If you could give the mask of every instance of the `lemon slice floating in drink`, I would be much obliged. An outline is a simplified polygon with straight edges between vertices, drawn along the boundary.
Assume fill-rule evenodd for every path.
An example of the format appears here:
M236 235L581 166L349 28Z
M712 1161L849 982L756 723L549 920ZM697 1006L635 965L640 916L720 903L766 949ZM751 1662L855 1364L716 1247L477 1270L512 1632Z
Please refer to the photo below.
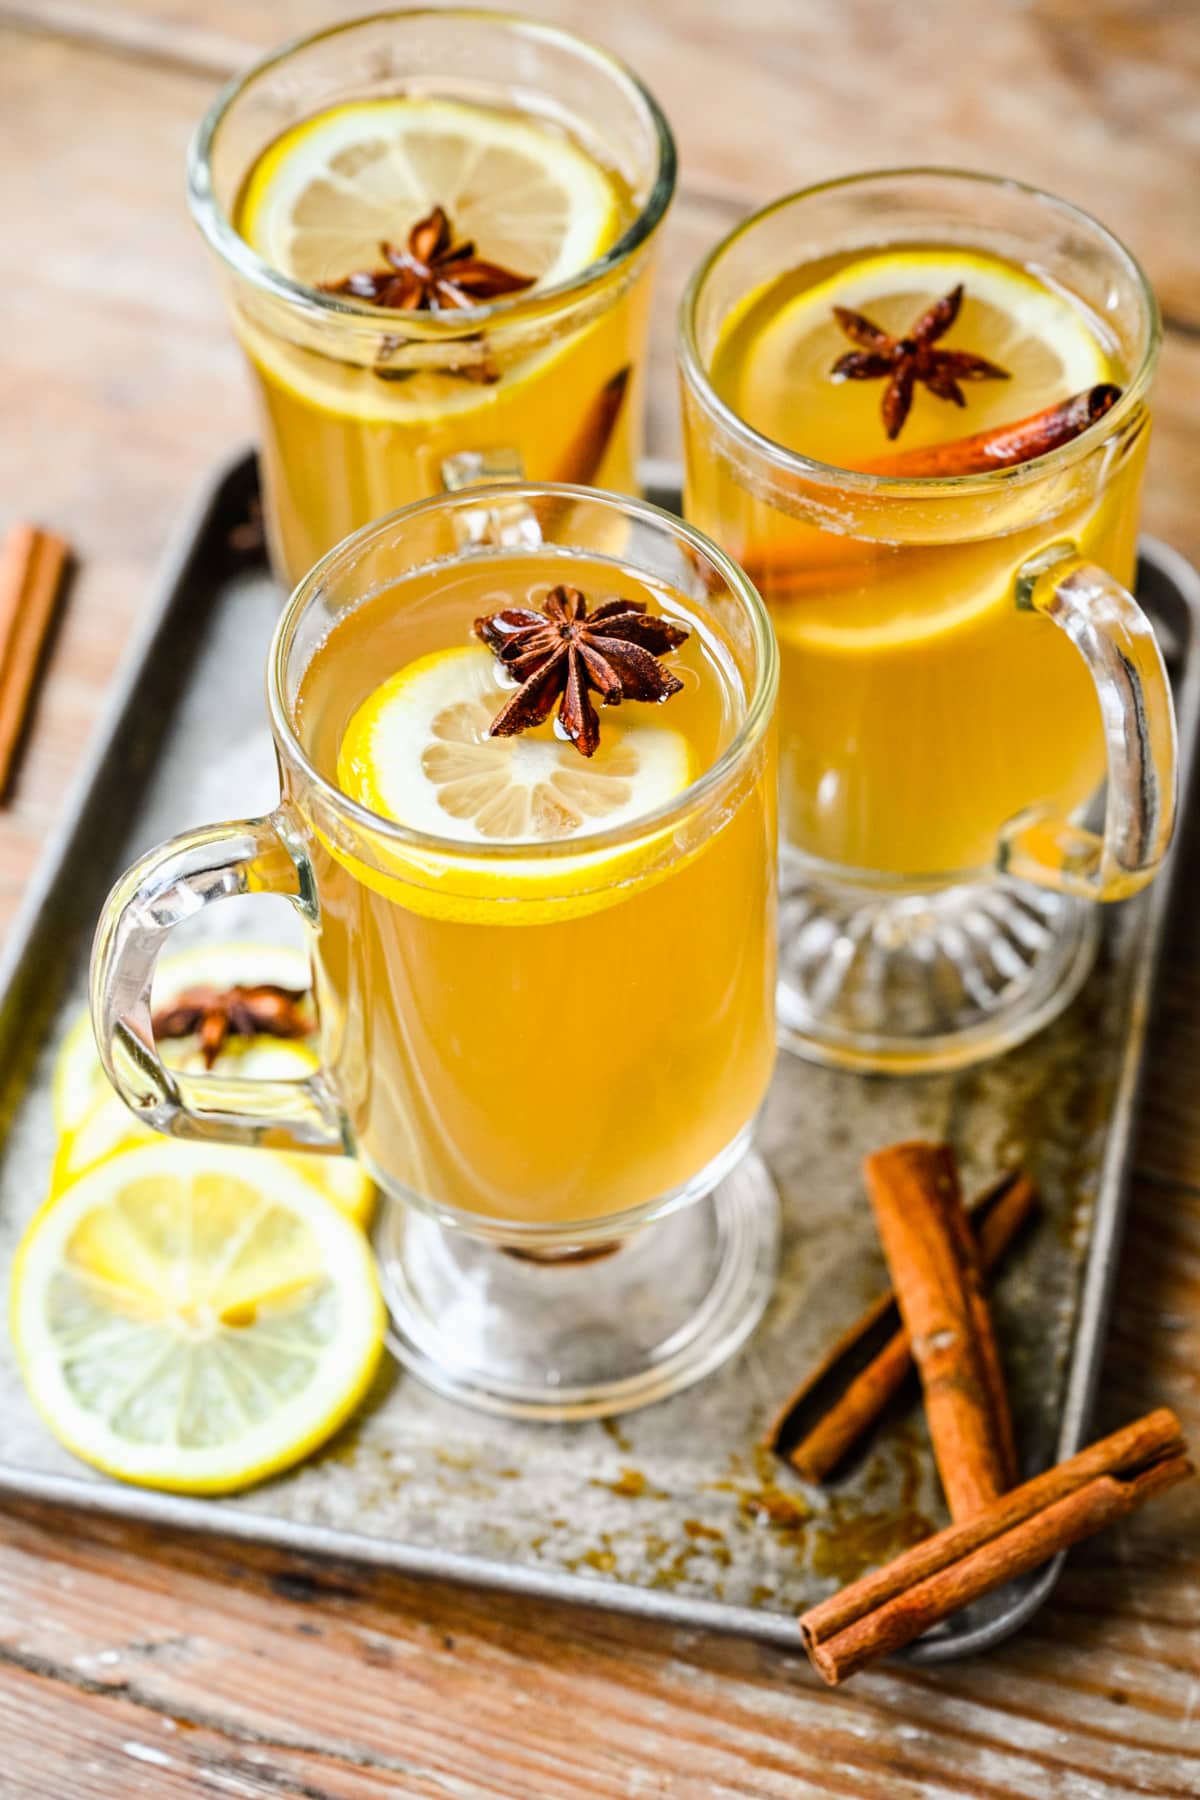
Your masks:
M688 738L665 723L634 723L649 710L632 702L604 710L601 745L589 759L549 728L513 737L491 738L487 727L513 691L488 649L471 646L450 648L416 659L362 702L344 734L337 764L341 790L377 814L424 833L476 845L543 844L549 849L579 839L580 853L497 863L467 856L450 861L418 849L388 851L388 862L402 881L358 869L359 876L417 910L457 918L482 916L481 901L497 922L523 923L595 910L598 868L612 884L632 878L647 859L645 845L586 851L587 834L610 831L656 811L685 789L694 775ZM402 884L405 874L416 878L413 888Z
M340 280L353 271L379 266L381 241L403 245L413 225L440 205L451 220L455 240L473 239L479 256L535 279L541 288L556 285L596 260L619 234L620 214L615 186L600 165L562 133L511 112L438 98L397 97L353 102L329 109L287 131L256 166L239 209L238 228L265 261L309 286Z
M109 1159L46 1204L30 1223L13 1265L11 1331L26 1387L53 1432L72 1452L119 1479L185 1492L232 1492L293 1464L325 1441L363 1398L381 1353L384 1313L368 1242L334 1205L283 1159L261 1153L163 1140Z
M789 448L850 469L891 448L917 448L999 426L1113 377L1113 366L1077 303L1014 264L982 254L912 249L864 256L783 304L766 323L755 320L755 294L729 320L714 362L714 379L724 398L756 429ZM970 349L1007 369L1009 379L970 382L963 410L932 396L918 384L912 409L895 446L888 446L880 416L882 381L832 381L832 365L852 345L833 316L835 305L863 313L890 334L901 338L928 306L961 284L965 290L959 316L938 347Z
M618 187L603 167L560 131L493 108L438 99L402 96L340 105L298 124L258 161L237 211L237 228L267 263L309 286L335 283L353 272L380 268L383 242L403 247L413 226L439 206L447 213L454 242L472 241L478 256L535 281L523 298L562 282L594 262L619 238L624 219ZM459 378L480 363L480 343L434 346L435 367L401 379L380 379L374 368L357 366L363 345L341 358L327 344L322 355L289 342L247 313L239 317L239 328L250 356L293 394L335 416L410 425L493 406L495 385ZM429 328L429 314L384 312L410 338ZM562 351L557 345L520 356L521 379ZM510 390L516 372L506 367Z
M585 759L567 739L546 733L490 738L489 725L514 689L500 677L492 652L474 646L437 651L406 666L359 706L343 739L338 766L339 784L353 799L412 829L471 842L546 842L617 827L664 804L688 784L691 763L687 741L680 733L659 724L621 726L617 711L605 708L603 740L593 756ZM630 716L640 710L634 703L620 709Z

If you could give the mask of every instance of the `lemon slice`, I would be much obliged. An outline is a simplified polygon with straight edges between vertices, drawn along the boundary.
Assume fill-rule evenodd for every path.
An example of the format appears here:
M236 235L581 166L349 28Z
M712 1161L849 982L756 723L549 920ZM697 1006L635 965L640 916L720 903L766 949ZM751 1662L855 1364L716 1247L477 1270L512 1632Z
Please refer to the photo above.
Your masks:
M1113 365L1078 305L1016 265L977 253L910 250L868 255L800 294L759 325L752 316L764 293L751 296L728 322L717 356L729 372L717 383L736 411L752 426L788 448L849 468L889 449L880 418L881 381L831 381L832 364L851 346L832 313L835 304L863 313L892 335L903 336L927 306L961 283L965 293L958 318L938 347L969 349L1003 366L1010 378L967 383L965 408L959 410L919 386L896 448L922 447L1009 422L1114 376Z
M165 1006L187 987L206 984L222 991L236 985L272 984L302 991L311 985L307 954L291 947L238 940L199 945L161 960L155 974L154 1005ZM96 1048L89 1011L85 1008L69 1029L58 1055L52 1080L54 1123L60 1133L75 1129L99 1095L112 1093ZM182 1041L162 1046L166 1060L180 1063L187 1050ZM216 1064L216 1072L226 1072L223 1056Z
M337 774L343 791L382 817L470 846L545 845L546 855L504 860L443 851L379 838L362 856L326 839L327 849L361 882L408 910L444 920L520 927L584 916L617 903L634 883L648 886L669 874L673 825L649 821L644 832L628 832L619 844L588 849L588 836L650 815L690 785L694 773L692 753L686 736L663 723L633 724L656 710L633 702L605 711L603 740L594 757L585 759L549 725L514 738L491 739L487 727L514 688L482 645L437 651L403 668L362 703L342 738ZM560 853L578 840L578 852Z
M561 132L515 113L440 99L399 96L344 104L325 111L286 132L257 163L239 209L238 227L256 252L274 267L311 287L338 280L356 270L379 267L381 241L404 245L412 226L439 204L450 218L456 241L473 239L479 256L552 287L594 262L619 234L620 214L615 184L598 163Z
M93 1167L111 1156L161 1141L160 1135L134 1115L104 1078L103 1088L95 1095L81 1119L61 1136L51 1170L50 1193L59 1193ZM376 1189L369 1175L354 1158L263 1150L254 1154L284 1160L338 1205L356 1224L365 1229L373 1213ZM259 1038L241 1044L235 1043L218 1059L216 1070L246 1079L268 1081L305 1078L320 1065L314 1051L299 1042ZM185 1058L168 1056L168 1060L195 1073L204 1073L203 1060L196 1053Z
M689 785L691 757L685 736L663 724L621 724L614 709L605 709L603 741L590 759L547 728L509 738L490 738L489 724L514 689L487 648L473 646L438 651L412 662L375 691L357 710L342 740L337 777L344 791L372 810L416 830L470 842L549 842L619 826L660 806ZM630 702L619 713L631 715L648 710Z
M858 596L830 609L826 616L802 606L778 608L773 620L780 641L813 654L836 655L853 659L910 654L920 659L934 652L935 642L983 626L998 607L1008 605L1006 588L992 574L967 585L945 606L929 606L929 577L916 572L910 581L893 580L886 593L886 605L873 595Z
M228 1493L291 1465L326 1440L365 1395L381 1353L384 1314L368 1243L336 1207L281 1159L255 1152L161 1141L105 1162L41 1209L26 1231L14 1262L11 1293L12 1333L24 1381L51 1430L73 1453L119 1479L185 1492Z

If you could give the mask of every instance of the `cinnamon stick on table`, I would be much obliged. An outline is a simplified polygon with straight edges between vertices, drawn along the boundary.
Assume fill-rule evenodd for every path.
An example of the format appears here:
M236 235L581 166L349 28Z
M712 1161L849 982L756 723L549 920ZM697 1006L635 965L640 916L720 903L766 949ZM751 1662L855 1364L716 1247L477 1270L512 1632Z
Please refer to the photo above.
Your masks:
M999 1498L971 1518L952 1525L806 1612L799 1620L804 1645L817 1671L834 1686L876 1659L897 1650L955 1612L1036 1567L1194 1473L1176 1416L1161 1408Z
M780 1409L761 1441L809 1481L822 1482L834 1471L877 1420L913 1370L912 1348L892 1291L882 1295L842 1337ZM978 1245L980 1264L986 1273L993 1269L1036 1208L1037 1194L1028 1176L1020 1171L1007 1175L981 1195L967 1214Z
M68 555L66 542L54 534L24 523L10 531L0 553L0 794L6 789L32 695L41 656L55 610Z
M894 1145L865 1159L864 1170L878 1228L923 1388L926 1414L939 1472L952 1517L960 1521L983 1509L1017 1481L1017 1460L1005 1385L985 1294L979 1256L963 1203L954 1156L945 1144L911 1142Z

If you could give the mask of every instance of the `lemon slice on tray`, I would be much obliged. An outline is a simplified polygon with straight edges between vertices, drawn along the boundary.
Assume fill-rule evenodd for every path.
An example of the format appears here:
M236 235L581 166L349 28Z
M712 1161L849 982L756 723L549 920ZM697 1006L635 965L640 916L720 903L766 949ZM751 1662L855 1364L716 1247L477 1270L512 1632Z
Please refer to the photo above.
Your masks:
M293 947L238 940L200 945L162 958L155 973L154 1006L165 1006L190 986L210 986L221 992L236 985L275 985L303 991L311 986L308 955ZM71 1025L62 1043L52 1079L54 1122L60 1133L76 1128L99 1096L112 1093L96 1048L90 1017L86 1007ZM161 1046L170 1062L184 1046L182 1042ZM223 1057L216 1063L216 1073L225 1072Z
M117 1478L183 1492L232 1492L287 1467L322 1444L350 1414L370 1385L382 1348L384 1313L369 1245L342 1213L282 1158L241 1150L163 1140L109 1159L45 1205L27 1228L12 1269L11 1328L23 1379L52 1432L74 1453Z
M639 844L587 851L587 835L612 830L652 813L683 791L694 777L688 738L665 723L633 723L657 710L630 704L605 711L602 742L587 760L566 739L545 728L505 739L488 736L490 722L514 690L488 649L471 646L441 650L416 660L385 682L361 704L344 732L336 776L343 791L378 815L424 833L481 846L544 845L552 854L506 862L381 845L382 870L355 867L360 878L412 909L440 917L518 925L577 915L611 902L620 883L635 878L656 846L654 830ZM557 854L562 844L579 840L579 854ZM610 894L596 896L601 871Z
M68 1030L59 1053L52 1082L54 1118L60 1137L51 1171L50 1192L57 1193L101 1160L140 1144L160 1142L159 1134L141 1124L111 1087L96 1050L89 1012L85 1009ZM309 962L305 952L289 946L234 940L202 944L162 959L155 973L154 1000L156 1007L168 1005L189 987L206 986L223 991L233 986L270 984L303 992L310 986ZM264 1080L303 1079L320 1065L312 1045L265 1035L252 1039L231 1038L216 1060L212 1073ZM361 1227L369 1225L377 1192L367 1172L352 1158L270 1152L284 1156ZM194 1038L162 1041L158 1047L167 1065L199 1075L207 1072Z
M103 1089L96 1094L82 1118L62 1134L51 1169L50 1193L60 1192L101 1161L142 1145L162 1142L161 1135L143 1124L104 1079ZM367 1228L373 1211L376 1191L369 1174L353 1158L262 1150L254 1155L284 1160L338 1205L360 1227ZM306 1078L320 1065L316 1054L302 1043L261 1038L231 1045L219 1057L215 1070L250 1080L274 1081ZM171 1054L179 1045L162 1045L167 1061L201 1074L205 1066L197 1053L184 1058Z
M928 306L962 283L964 295L959 316L938 347L970 349L1007 369L1009 380L970 383L965 410L952 407L918 387L897 448L922 447L1010 422L1115 376L1111 361L1076 303L1015 264L981 254L913 249L867 255L782 305L754 335L721 390L742 418L776 442L823 461L849 467L888 448L880 420L881 383L844 381L816 410L813 399L829 385L832 365L850 346L833 313L835 305L863 313L890 334L901 337ZM726 324L723 343L750 331L750 314L762 291L748 298Z
M442 99L400 96L347 103L324 111L289 130L259 159L237 213L240 232L266 262L311 287L339 280L355 270L379 266L381 241L403 245L413 225L440 205L451 220L455 240L472 239L480 256L551 287L594 262L619 234L620 215L615 184L597 162L563 133L515 113Z

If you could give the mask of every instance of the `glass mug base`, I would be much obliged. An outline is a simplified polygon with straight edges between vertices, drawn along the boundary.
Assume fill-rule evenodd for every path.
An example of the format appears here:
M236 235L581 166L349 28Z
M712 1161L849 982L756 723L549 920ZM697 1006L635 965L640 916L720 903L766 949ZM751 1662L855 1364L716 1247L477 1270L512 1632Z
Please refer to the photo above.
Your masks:
M920 1074L967 1065L1020 1044L1052 1021L1074 998L1092 965L1099 933L1098 909L1093 903L1006 878L947 887L931 893L891 892L837 879L792 853L784 855L780 920L779 1040L782 1046L812 1061L869 1072Z
M529 1420L564 1421L620 1415L660 1400L709 1375L744 1343L763 1313L773 1285L778 1255L779 1209L775 1187L761 1159L750 1150L704 1196L622 1234L552 1251L507 1247L444 1225L392 1196L385 1196L375 1238L382 1288L391 1318L389 1348L409 1371L441 1394L480 1410Z

